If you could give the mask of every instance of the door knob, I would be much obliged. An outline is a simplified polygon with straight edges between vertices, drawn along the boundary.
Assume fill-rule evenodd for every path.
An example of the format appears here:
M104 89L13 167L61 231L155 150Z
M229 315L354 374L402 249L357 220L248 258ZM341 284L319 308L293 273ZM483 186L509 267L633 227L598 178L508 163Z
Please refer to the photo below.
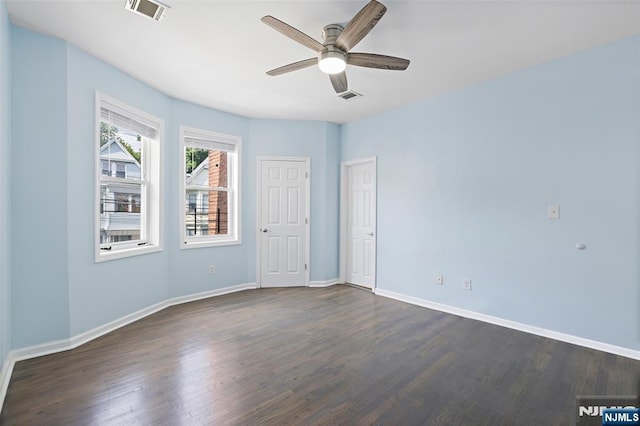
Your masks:
M268 229L264 228L263 228L260 230L264 233L268 232Z
M372 236L375 234L372 232L368 232L367 235Z

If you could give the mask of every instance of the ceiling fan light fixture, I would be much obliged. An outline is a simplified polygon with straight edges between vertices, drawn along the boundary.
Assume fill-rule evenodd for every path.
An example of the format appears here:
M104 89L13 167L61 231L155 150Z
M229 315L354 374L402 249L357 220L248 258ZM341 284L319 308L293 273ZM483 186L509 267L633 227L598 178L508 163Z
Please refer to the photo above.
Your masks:
M321 71L327 74L338 74L346 70L346 63L345 56L343 53L335 51L320 52L318 64Z

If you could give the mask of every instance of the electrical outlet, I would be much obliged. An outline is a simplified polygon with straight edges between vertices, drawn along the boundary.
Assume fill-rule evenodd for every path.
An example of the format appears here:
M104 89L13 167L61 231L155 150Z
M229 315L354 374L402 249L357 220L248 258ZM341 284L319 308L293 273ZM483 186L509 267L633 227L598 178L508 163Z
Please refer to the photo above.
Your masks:
M466 279L463 280L463 289L468 290L470 291L472 287L471 286L471 279L466 278Z
M210 266L209 264L209 273L210 275L214 275L216 273L216 269L215 264L211 264Z
M444 281L443 280L443 275L441 274L437 276L436 279L435 283L438 285L443 285Z

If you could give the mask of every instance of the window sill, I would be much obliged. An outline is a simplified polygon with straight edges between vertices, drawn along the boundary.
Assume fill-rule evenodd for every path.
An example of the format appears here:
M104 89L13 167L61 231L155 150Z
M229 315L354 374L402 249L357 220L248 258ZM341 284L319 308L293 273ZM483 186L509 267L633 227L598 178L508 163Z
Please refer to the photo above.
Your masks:
M113 260L125 258L157 252L162 251L162 247L157 245L146 245L141 247L134 247L112 251L107 252L105 251L101 251L96 254L95 263L98 263Z
M219 247L223 246L240 245L242 240L233 238L235 239L225 239L213 240L199 241L195 240L187 241L183 242L180 248L183 249L206 248L207 247Z

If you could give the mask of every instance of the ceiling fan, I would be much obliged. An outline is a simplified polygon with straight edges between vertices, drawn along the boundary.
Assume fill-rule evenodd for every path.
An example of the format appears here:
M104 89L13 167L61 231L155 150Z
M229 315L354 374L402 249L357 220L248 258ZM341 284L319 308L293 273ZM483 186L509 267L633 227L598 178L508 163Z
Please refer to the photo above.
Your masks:
M372 0L360 10L345 27L338 24L329 24L323 28L323 44L297 29L269 15L265 16L261 19L264 23L293 40L317 52L317 57L307 59L279 67L266 72L270 77L309 67L318 64L321 71L329 75L334 90L339 94L348 91L348 85L345 71L347 64L356 66L389 70L405 70L409 65L410 61L402 58L369 53L353 53L349 51L368 34L388 9L376 0Z

